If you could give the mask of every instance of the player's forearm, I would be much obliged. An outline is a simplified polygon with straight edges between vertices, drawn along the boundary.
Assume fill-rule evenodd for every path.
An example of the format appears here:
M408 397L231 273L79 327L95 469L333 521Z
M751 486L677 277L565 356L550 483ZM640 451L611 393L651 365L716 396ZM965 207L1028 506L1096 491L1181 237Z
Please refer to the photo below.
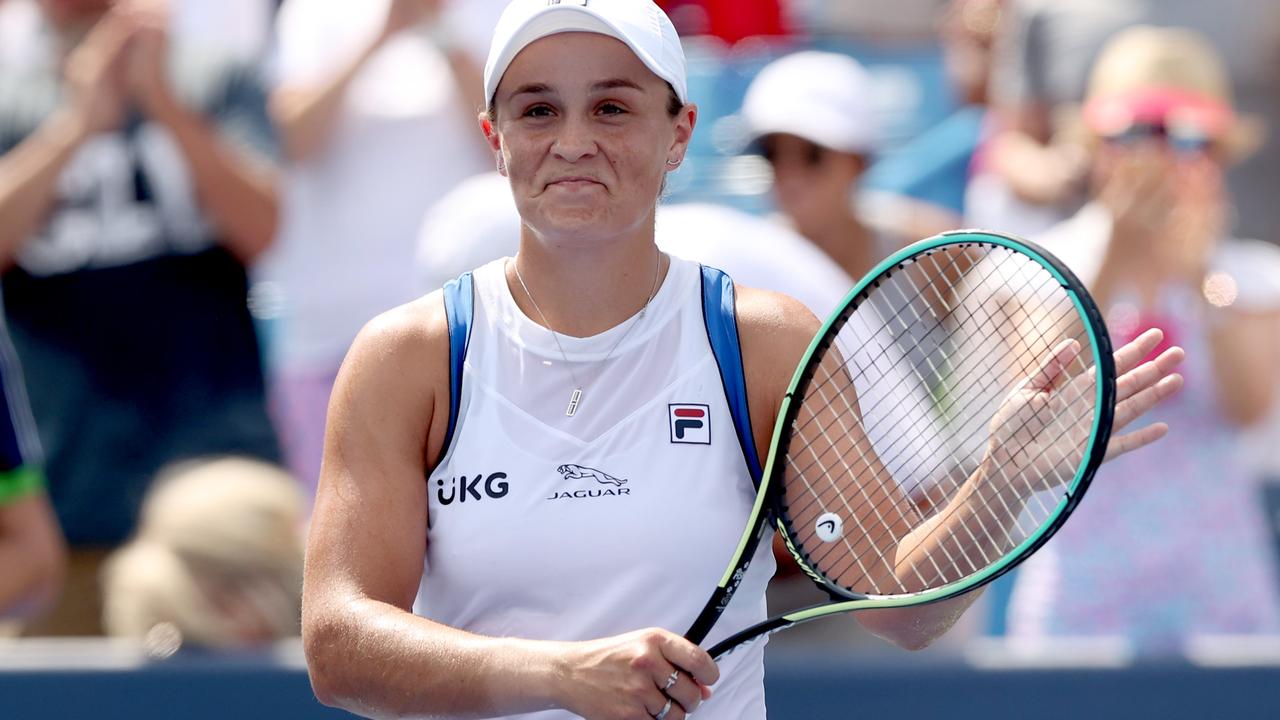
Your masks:
M58 180L63 170L87 135L84 124L67 111L51 115L37 131L0 158L0 218L4 219L0 224L0 268L9 266L24 243L38 231L55 202Z
M1014 527L1021 504L1005 486L993 482L989 463L984 463L969 478L948 504L910 533L899 544L894 565L899 586L912 591L956 581L991 563L992 559L1006 553L1008 533L993 532L991 528ZM947 632L981 594L980 590L939 602L909 607L868 610L858 614L858 621L873 634L909 651L922 649Z
M278 219L278 198L276 190L276 172L264 163L233 148L220 139L204 119L174 104L165 110L157 119L173 134L192 172L197 197L201 208L213 221L222 237L223 244L243 262L248 263L269 246L275 235Z
M982 588L944 601L910 607L874 609L855 613L856 620L869 632L899 647L909 650L919 650L928 646L952 628L962 615L984 593Z
M355 600L331 612L304 612L303 636L313 688L320 701L371 717L429 717L478 718L548 709L556 706L553 689L558 676L554 643L487 637L471 634L413 615L391 605L369 599Z
M987 460L975 471L945 507L902 539L897 548L895 570L901 584L909 590L954 582L990 564L1012 548L1012 532L1025 503L1017 491L1018 477L1010 480L1003 469Z

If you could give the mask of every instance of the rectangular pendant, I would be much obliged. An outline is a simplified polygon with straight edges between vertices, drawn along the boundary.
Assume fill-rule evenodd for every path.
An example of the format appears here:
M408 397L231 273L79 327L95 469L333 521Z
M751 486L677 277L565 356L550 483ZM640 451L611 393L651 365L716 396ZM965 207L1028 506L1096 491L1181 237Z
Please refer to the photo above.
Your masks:
M579 405L582 392L581 388L575 388L572 394L568 405L566 409L565 415L571 417L575 415Z

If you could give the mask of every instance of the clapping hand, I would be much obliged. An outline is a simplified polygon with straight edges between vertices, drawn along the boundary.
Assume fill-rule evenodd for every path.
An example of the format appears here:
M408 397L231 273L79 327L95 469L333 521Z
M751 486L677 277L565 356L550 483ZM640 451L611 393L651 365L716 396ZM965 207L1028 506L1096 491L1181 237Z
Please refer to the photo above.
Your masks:
M1085 447L1084 438L1092 429L1092 406L1095 369L1068 377L1068 369L1080 354L1080 343L1066 339L1051 350L1037 369L1004 400L991 422L988 452L989 477L1004 478L1013 500L1024 500L1031 494L1069 481L1080 462L1079 449ZM1122 430L1180 389L1183 378L1173 370L1185 357L1182 348L1171 347L1149 362L1139 362L1156 348L1164 336L1160 330L1152 328L1113 353L1117 376L1115 406L1112 428L1105 459L1109 460L1157 441L1167 433L1167 424L1155 423L1125 434ZM1072 404L1083 406L1073 413Z
M129 0L118 4L113 9L131 29L126 77L130 95L140 110L153 119L162 120L177 108L169 78L169 17L167 5L163 0Z
M128 104L124 70L128 60L128 50L133 28L115 13L108 13L89 32L84 39L69 55L63 68L68 98L68 110L83 135L90 135L114 130L121 124Z

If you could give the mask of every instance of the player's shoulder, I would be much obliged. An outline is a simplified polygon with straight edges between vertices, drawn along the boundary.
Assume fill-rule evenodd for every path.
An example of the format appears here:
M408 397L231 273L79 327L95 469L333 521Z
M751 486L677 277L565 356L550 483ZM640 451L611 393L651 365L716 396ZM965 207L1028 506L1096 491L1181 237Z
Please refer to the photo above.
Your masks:
M366 378L375 382L380 378L402 387L442 380L447 382L449 349L448 324L441 291L436 291L418 299L383 312L372 319L362 328L353 342L344 363L344 374Z
M797 299L779 292L735 284L737 322L740 333L774 336L780 341L798 336L813 337L820 326L820 322L810 309Z
M442 339L447 342L448 326L443 299L443 290L438 290L412 301L393 308L377 315L362 328L356 341L381 346L385 349L405 351L426 347Z
M771 407L776 407L805 351L821 326L820 321L803 303L782 293L738 285L735 287L737 322L745 369L748 377L748 385L754 395L753 401L764 400Z

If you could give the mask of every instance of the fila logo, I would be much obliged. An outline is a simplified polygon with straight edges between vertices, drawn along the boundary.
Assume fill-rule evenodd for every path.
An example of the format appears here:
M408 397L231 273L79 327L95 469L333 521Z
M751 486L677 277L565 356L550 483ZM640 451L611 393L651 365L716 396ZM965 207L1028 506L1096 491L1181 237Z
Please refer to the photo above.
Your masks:
M547 0L547 6L555 6L564 4L577 5L584 7L588 7L589 0Z
M711 444L709 406L700 404L670 404L669 408L670 442L677 444Z

